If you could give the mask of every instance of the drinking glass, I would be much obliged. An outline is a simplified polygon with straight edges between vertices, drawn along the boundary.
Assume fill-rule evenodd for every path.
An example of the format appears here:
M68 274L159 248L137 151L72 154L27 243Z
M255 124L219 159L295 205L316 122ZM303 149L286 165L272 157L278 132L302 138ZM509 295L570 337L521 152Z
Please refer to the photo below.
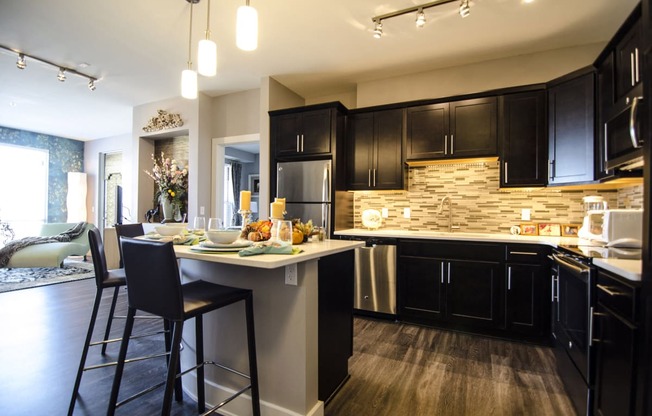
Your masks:
M201 216L194 218L193 227L194 231L199 231L203 232L205 230L206 226L206 222L205 217Z
M220 230L224 228L223 226L223 222L221 218L209 218L208 230Z
M272 238L278 241L287 242L292 244L292 222L287 220L275 220L273 223Z

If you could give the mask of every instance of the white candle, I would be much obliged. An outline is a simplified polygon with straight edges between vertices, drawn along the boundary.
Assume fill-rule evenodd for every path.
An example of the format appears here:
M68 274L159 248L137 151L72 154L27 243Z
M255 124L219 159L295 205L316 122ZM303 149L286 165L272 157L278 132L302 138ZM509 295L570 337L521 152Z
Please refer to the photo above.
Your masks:
M250 211L251 205L251 193L252 192L244 190L240 192L240 210L249 211Z
M282 203L277 201L278 202L272 202L270 205L270 213L271 213L270 217L274 219L282 219L283 217L283 205Z

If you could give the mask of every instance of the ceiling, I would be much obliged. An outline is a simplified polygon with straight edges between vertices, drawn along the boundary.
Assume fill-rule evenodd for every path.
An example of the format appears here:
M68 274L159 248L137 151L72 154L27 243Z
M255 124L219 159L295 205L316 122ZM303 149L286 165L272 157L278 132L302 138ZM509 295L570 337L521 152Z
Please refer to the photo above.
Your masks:
M218 43L218 76L211 78L199 77L199 90L211 97L259 87L261 78L271 76L304 97L315 97L354 90L357 83L371 80L564 47L607 41L637 4L638 0L535 0L529 4L519 0L471 0L471 15L464 20L457 14L458 2L426 9L426 27L416 30L413 15L400 16L384 21L384 38L373 39L371 17L427 2L420 0L293 0L250 0L259 13L259 45L255 52L243 52L235 47L235 17L237 8L246 0L213 0L211 4L211 37ZM180 73L186 66L188 50L189 4L183 0L118 0L106 1L70 0L0 0L0 44L80 71L99 78L95 92L88 91L86 79L69 75L66 82L57 82L55 69L29 59L25 70L16 69L16 54L0 51L0 126L15 128L81 140L90 140L130 133L133 106L180 96ZM193 50L205 30L207 0L203 0L194 7Z

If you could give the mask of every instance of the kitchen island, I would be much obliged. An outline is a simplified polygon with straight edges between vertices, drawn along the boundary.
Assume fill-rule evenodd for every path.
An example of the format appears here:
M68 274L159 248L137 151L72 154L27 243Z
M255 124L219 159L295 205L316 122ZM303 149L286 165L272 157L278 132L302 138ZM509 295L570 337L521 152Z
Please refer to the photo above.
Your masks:
M298 246L304 251L294 255L262 255L240 258L237 253L204 254L192 251L189 246L174 246L184 280L200 280L253 290L257 356L262 415L324 415L324 402L348 376L348 359L352 350L352 319L353 249L362 246L362 242L327 240L323 242L310 242ZM248 374L244 305L234 304L204 317L205 357ZM208 403L216 403L247 384L247 380L212 367L206 367L206 395ZM181 356L182 369L194 366L194 325L186 325ZM234 415L251 415L251 407L248 395L242 395L224 408ZM184 391L196 399L196 382L194 373L189 373L184 379Z

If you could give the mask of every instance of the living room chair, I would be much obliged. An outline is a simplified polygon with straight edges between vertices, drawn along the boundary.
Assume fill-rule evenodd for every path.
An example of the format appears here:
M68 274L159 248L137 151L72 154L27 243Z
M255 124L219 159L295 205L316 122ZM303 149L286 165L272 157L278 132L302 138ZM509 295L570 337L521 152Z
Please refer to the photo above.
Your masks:
M88 231L88 239L94 267L96 288L96 294L90 319L89 326L83 347L79 365L72 393L68 414L69 416L73 414L78 395L82 377L84 371L118 365L116 361L85 367L90 346L102 346L101 353L105 356L107 344L115 342L120 342L122 338L109 339L113 318L127 318L123 316L115 316L115 309L120 288L126 286L125 269L108 269L102 239L99 230L94 227ZM103 338L101 341L92 341L93 332L102 298L103 289L114 289L111 305ZM144 337L164 334L165 340L165 352L131 359L127 362L132 362L169 355L171 347L169 324L164 321L164 330L152 333L138 335L138 337ZM176 385L176 399L180 401L182 396L181 387L181 378ZM155 319L161 319L154 316L140 316L136 318Z
M197 403L199 413L204 413L205 407L204 366L210 364L249 379L249 384L205 413L206 414L214 412L247 390L251 391L252 410L255 416L260 415L260 409L254 329L253 302L253 292L248 289L243 289L211 283L199 280L181 284L180 274L172 242L160 242L126 238L121 238L128 289L128 313L109 403L108 415L113 415L118 407L152 390L144 390L118 403L118 399L124 365L136 311L141 310L161 317L170 322L173 332L172 350L170 354L166 380L157 386L165 386L161 415L168 415L171 410L172 389L175 379L191 371L197 370ZM249 376L243 373L212 361L204 361L203 330L202 315L241 301L245 303L247 341L249 364ZM180 372L173 363L178 364L184 321L195 318L195 342L196 366Z

